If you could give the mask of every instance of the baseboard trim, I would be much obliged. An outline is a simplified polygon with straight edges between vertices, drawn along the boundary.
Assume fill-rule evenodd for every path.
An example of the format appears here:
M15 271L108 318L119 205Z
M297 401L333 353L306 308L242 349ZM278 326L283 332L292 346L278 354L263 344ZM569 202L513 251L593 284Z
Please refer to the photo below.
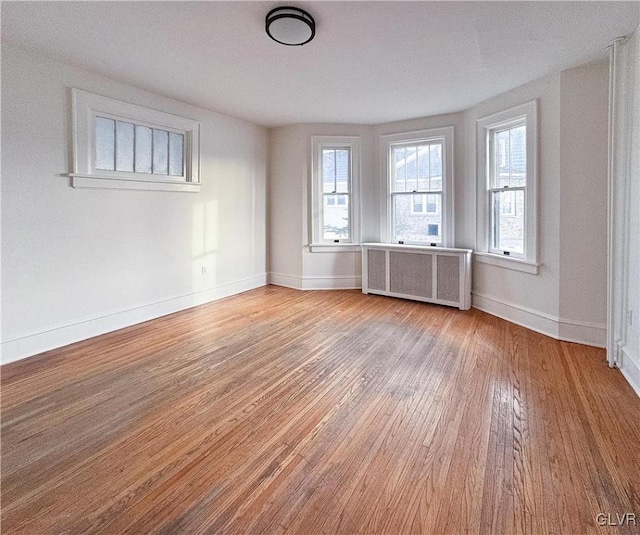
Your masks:
M295 289L302 290L302 278L300 277L270 272L268 275L268 283L274 285Z
M79 320L45 329L20 334L2 342L1 363L5 364L26 358L40 353L146 321L260 287L267 285L267 277L266 273L186 294L172 297L161 301L103 315Z
M362 284L361 277L342 276L324 277L300 277L287 275L276 273L269 273L269 283L275 285L301 290L327 290L350 289L362 289Z
M347 289L361 289L362 287L361 277L339 276L335 276L333 277L303 277L302 282L302 289L307 290L324 290Z
M477 292L472 292L472 299L473 307L524 327L559 340L604 348L606 344L606 325L584 322L562 318L528 308Z
M640 356L634 356L622 345L619 352L620 361L618 367L627 381L631 386L637 395L640 397Z

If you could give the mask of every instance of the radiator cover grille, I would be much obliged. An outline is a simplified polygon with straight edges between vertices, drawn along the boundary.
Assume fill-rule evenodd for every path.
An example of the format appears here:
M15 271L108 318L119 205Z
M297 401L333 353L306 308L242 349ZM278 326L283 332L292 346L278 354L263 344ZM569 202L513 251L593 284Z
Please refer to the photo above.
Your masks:
M455 306L465 310L470 308L471 300L471 250L397 245L363 244L363 292L399 297Z
M433 255L427 254L414 254L407 252L389 251L389 264L390 292L399 294L417 296L427 298L432 298L432 263Z

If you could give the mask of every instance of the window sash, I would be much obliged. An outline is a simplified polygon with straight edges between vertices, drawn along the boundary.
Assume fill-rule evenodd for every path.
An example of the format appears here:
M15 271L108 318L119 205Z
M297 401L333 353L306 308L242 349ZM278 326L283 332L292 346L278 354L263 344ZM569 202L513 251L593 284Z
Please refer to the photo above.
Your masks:
M354 160L357 148L354 144L324 142L313 141L317 144L314 152L316 160L314 166L314 176L316 177L315 196L318 201L314 209L316 213L313 229L312 242L329 244L346 243L353 243L357 230L355 226L355 212L356 208L353 204L354 170L355 165ZM334 187L331 191L325 192L324 159L325 151L334 151ZM336 151L346 151L348 160L346 187L338 187L337 158ZM340 212L346 212L346 233L343 237L339 231L345 227L334 225L337 230L337 236L327 236L326 226L337 221L331 219L330 215L332 211L336 214ZM331 205L327 199L331 197L335 200ZM340 203L341 198L347 199L344 204ZM343 219L338 214L338 218Z
M443 209L444 193L442 189L437 191L430 191L426 193L416 193L412 191L404 192L393 192L390 194L391 204L391 241L396 242L401 241L406 244L430 244L443 245L444 218ZM440 209L433 212L426 212L426 196L424 202L423 211L419 213L413 211L411 215L427 217L430 216L438 218L437 222L425 222L424 225L437 224L439 228L438 235L423 234L424 239L418 240L416 239L412 240L403 238L399 238L397 230L399 216L396 210L396 199L400 197L405 196L409 198L409 203L413 205L413 195L431 195L440 197L439 203Z
M489 232L489 252L495 254L516 258L523 259L527 250L527 193L527 188L523 186L516 186L512 187L490 188L488 196L489 223L490 227ZM495 246L498 241L497 237L498 235L497 231L500 221L496 218L509 217L518 217L518 215L497 214L494 205L495 194L510 192L516 192L519 191L523 192L523 203L521 217L523 221L523 249L522 253L516 251L511 249L500 248Z
M445 179L444 147L445 141L443 138L432 138L434 139L392 143L389 146L389 171L390 193L436 193L442 191L442 185ZM396 149L415 149L416 173L416 178L407 178L406 165L405 163L404 182L404 190L396 189L399 178L397 172L397 163L395 160L395 153ZM440 188L436 189L431 187L431 183L434 178L432 174L431 147L440 147ZM421 178L418 167L419 153L419 148L426 148L425 154L422 157L427 159L427 176ZM409 181L415 181L415 187L409 187ZM427 186L420 187L420 181L426 182Z
M497 157L497 138L500 133L509 131L509 180L510 184L513 171L513 163L511 159L511 132L514 128L527 127L526 117L518 117L518 118L502 123L487 129L487 171L488 193L487 197L488 223L488 253L524 259L527 251L527 199L526 186L528 177L525 170L524 186L500 186ZM502 218L506 214L496 214L494 207L495 194L507 191L522 191L524 195L524 201L522 209L523 229L523 249L522 253L513 250L496 247L500 222L497 218ZM525 154L527 151L528 137L525 137Z
M498 163L496 159L496 150L497 146L496 139L498 134L509 131L509 182L511 185L513 174L513 162L511 158L512 145L511 140L511 131L516 128L523 127L527 128L526 118L521 117L514 120L492 127L487 130L487 137L488 157L487 159L489 188L501 188L499 174L497 171L498 167ZM528 133L525 138L525 154L527 153ZM524 175L524 181L525 185L528 178L526 169Z
M330 243L351 242L353 233L352 224L351 193L324 193L323 198L321 220L321 233L322 241ZM346 235L342 238L339 233L337 238L333 237L326 237L326 224L329 222L328 211L332 209L337 211L342 210L346 210L347 214L347 230ZM334 204L330 204L324 200L331 197L334 197ZM340 204L339 197L346 198L346 202Z

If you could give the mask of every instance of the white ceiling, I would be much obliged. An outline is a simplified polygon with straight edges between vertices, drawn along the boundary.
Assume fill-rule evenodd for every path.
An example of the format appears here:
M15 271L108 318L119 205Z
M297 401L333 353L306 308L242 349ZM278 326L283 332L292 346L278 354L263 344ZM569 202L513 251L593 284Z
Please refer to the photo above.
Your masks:
M373 124L463 110L490 97L552 72L605 57L605 47L616 37L633 32L640 20L639 2L370 2L294 1L283 2L2 2L2 42L36 50L91 71L150 91L267 126L312 122ZM316 20L316 38L304 47L285 47L270 40L263 29L266 12L279 5L293 5L306 9Z

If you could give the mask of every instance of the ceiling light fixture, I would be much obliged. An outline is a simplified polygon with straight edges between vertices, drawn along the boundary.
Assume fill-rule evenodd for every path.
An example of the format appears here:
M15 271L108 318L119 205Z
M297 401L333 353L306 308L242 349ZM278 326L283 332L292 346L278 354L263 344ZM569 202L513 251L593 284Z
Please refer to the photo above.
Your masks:
M286 6L273 9L266 15L266 31L270 38L281 44L289 46L301 46L311 41L315 35L315 22L312 16L303 10L295 7Z

